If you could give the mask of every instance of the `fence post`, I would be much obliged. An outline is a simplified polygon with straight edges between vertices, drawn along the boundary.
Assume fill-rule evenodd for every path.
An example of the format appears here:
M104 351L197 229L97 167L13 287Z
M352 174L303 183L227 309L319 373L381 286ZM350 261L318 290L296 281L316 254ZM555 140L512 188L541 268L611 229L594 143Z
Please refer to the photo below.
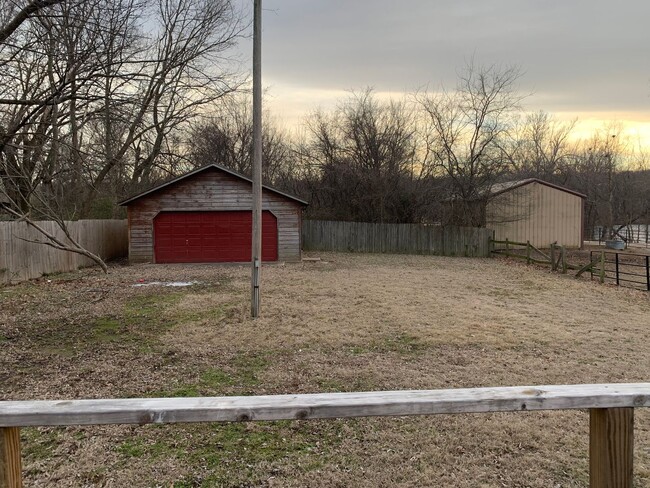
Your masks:
M647 291L650 291L650 256L645 256L646 277Z
M619 252L615 253L615 262L616 280L616 285L619 286L619 253L617 253Z
M526 254L527 264L530 265L531 263L531 249L530 242L528 239L526 249Z
M561 250L561 254L562 270L562 274L567 274L568 267L567 263L566 254L566 247L562 245Z
M590 488L631 488L633 481L633 458L634 440L633 436L634 408L605 408L603 409L590 409Z
M16 427L10 428L0 428L0 488L22 488L22 472L20 442L20 429Z
M506 256L509 256L509 241L507 237L506 236L505 241Z
M605 251L601 251L600 260L599 280L601 284L604 283L606 274L605 273Z
M556 270L555 247L555 243L553 243L552 242L550 251L551 265L551 271L555 271Z

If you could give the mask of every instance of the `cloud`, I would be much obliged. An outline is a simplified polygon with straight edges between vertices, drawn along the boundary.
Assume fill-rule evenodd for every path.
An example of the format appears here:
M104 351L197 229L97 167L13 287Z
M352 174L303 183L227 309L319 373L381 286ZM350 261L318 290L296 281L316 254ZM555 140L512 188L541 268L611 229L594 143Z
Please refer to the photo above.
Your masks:
M536 93L529 101L548 111L595 111L650 112L650 57L646 54L650 43L650 32L645 25L650 17L650 3L646 0L628 0L618 3L600 0L467 0L460 2L453 0L264 0L264 77L278 87L299 87L306 90L337 91L371 86L381 91L409 91L426 85L454 87L457 71L472 57L482 64L520 65L525 73L521 81L522 90Z

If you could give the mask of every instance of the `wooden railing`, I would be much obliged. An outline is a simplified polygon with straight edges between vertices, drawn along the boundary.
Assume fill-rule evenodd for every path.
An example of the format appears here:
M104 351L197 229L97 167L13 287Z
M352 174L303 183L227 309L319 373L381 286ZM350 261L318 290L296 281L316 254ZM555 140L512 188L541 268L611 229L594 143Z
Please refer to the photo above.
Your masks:
M17 488L22 487L20 443L20 428L30 426L53 426L206 422L238 422L419 415L577 409L590 409L590 487L595 488L624 488L633 486L633 428L634 408L650 407L650 383L634 384L573 385L374 392L232 397L219 397L45 401L0 401L0 488Z
M565 275L569 269L580 270L581 267L568 263L566 250L565 246L559 246L555 243L550 243L548 255L533 245L528 241L524 243L506 239L503 241L495 240L491 240L492 253L525 260L530 264L550 265L552 271L560 271ZM497 244L505 247L495 248Z

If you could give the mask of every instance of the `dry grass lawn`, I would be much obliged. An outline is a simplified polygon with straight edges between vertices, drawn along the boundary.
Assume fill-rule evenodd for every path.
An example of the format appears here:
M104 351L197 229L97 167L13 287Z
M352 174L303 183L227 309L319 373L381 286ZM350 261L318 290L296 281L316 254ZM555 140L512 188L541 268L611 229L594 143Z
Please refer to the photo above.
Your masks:
M483 386L650 381L650 299L647 293L606 286L500 260L387 255L322 254L323 261L264 268L262 319L249 319L249 267L205 265L113 266L107 276L91 269L0 289L0 399L34 399L261 394L338 391L449 388ZM26 486L180 487L253 486L327 487L368 486L493 487L575 487L587 485L588 412L554 412L211 425L117 426L23 429ZM637 487L650 486L650 412L638 409L636 419L635 479ZM140 281L196 280L200 283L184 289L156 286L132 287Z

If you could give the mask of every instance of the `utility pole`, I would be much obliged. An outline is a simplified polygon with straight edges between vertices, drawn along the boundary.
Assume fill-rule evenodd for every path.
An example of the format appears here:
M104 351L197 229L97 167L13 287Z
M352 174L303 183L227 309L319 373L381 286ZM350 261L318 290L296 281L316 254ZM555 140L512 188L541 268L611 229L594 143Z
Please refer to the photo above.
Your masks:
M253 150L252 173L253 180L252 187L252 263L251 286L251 313L253 318L258 318L260 310L260 288L262 256L262 156L262 107L261 64L261 30L262 0L254 0L253 62Z

